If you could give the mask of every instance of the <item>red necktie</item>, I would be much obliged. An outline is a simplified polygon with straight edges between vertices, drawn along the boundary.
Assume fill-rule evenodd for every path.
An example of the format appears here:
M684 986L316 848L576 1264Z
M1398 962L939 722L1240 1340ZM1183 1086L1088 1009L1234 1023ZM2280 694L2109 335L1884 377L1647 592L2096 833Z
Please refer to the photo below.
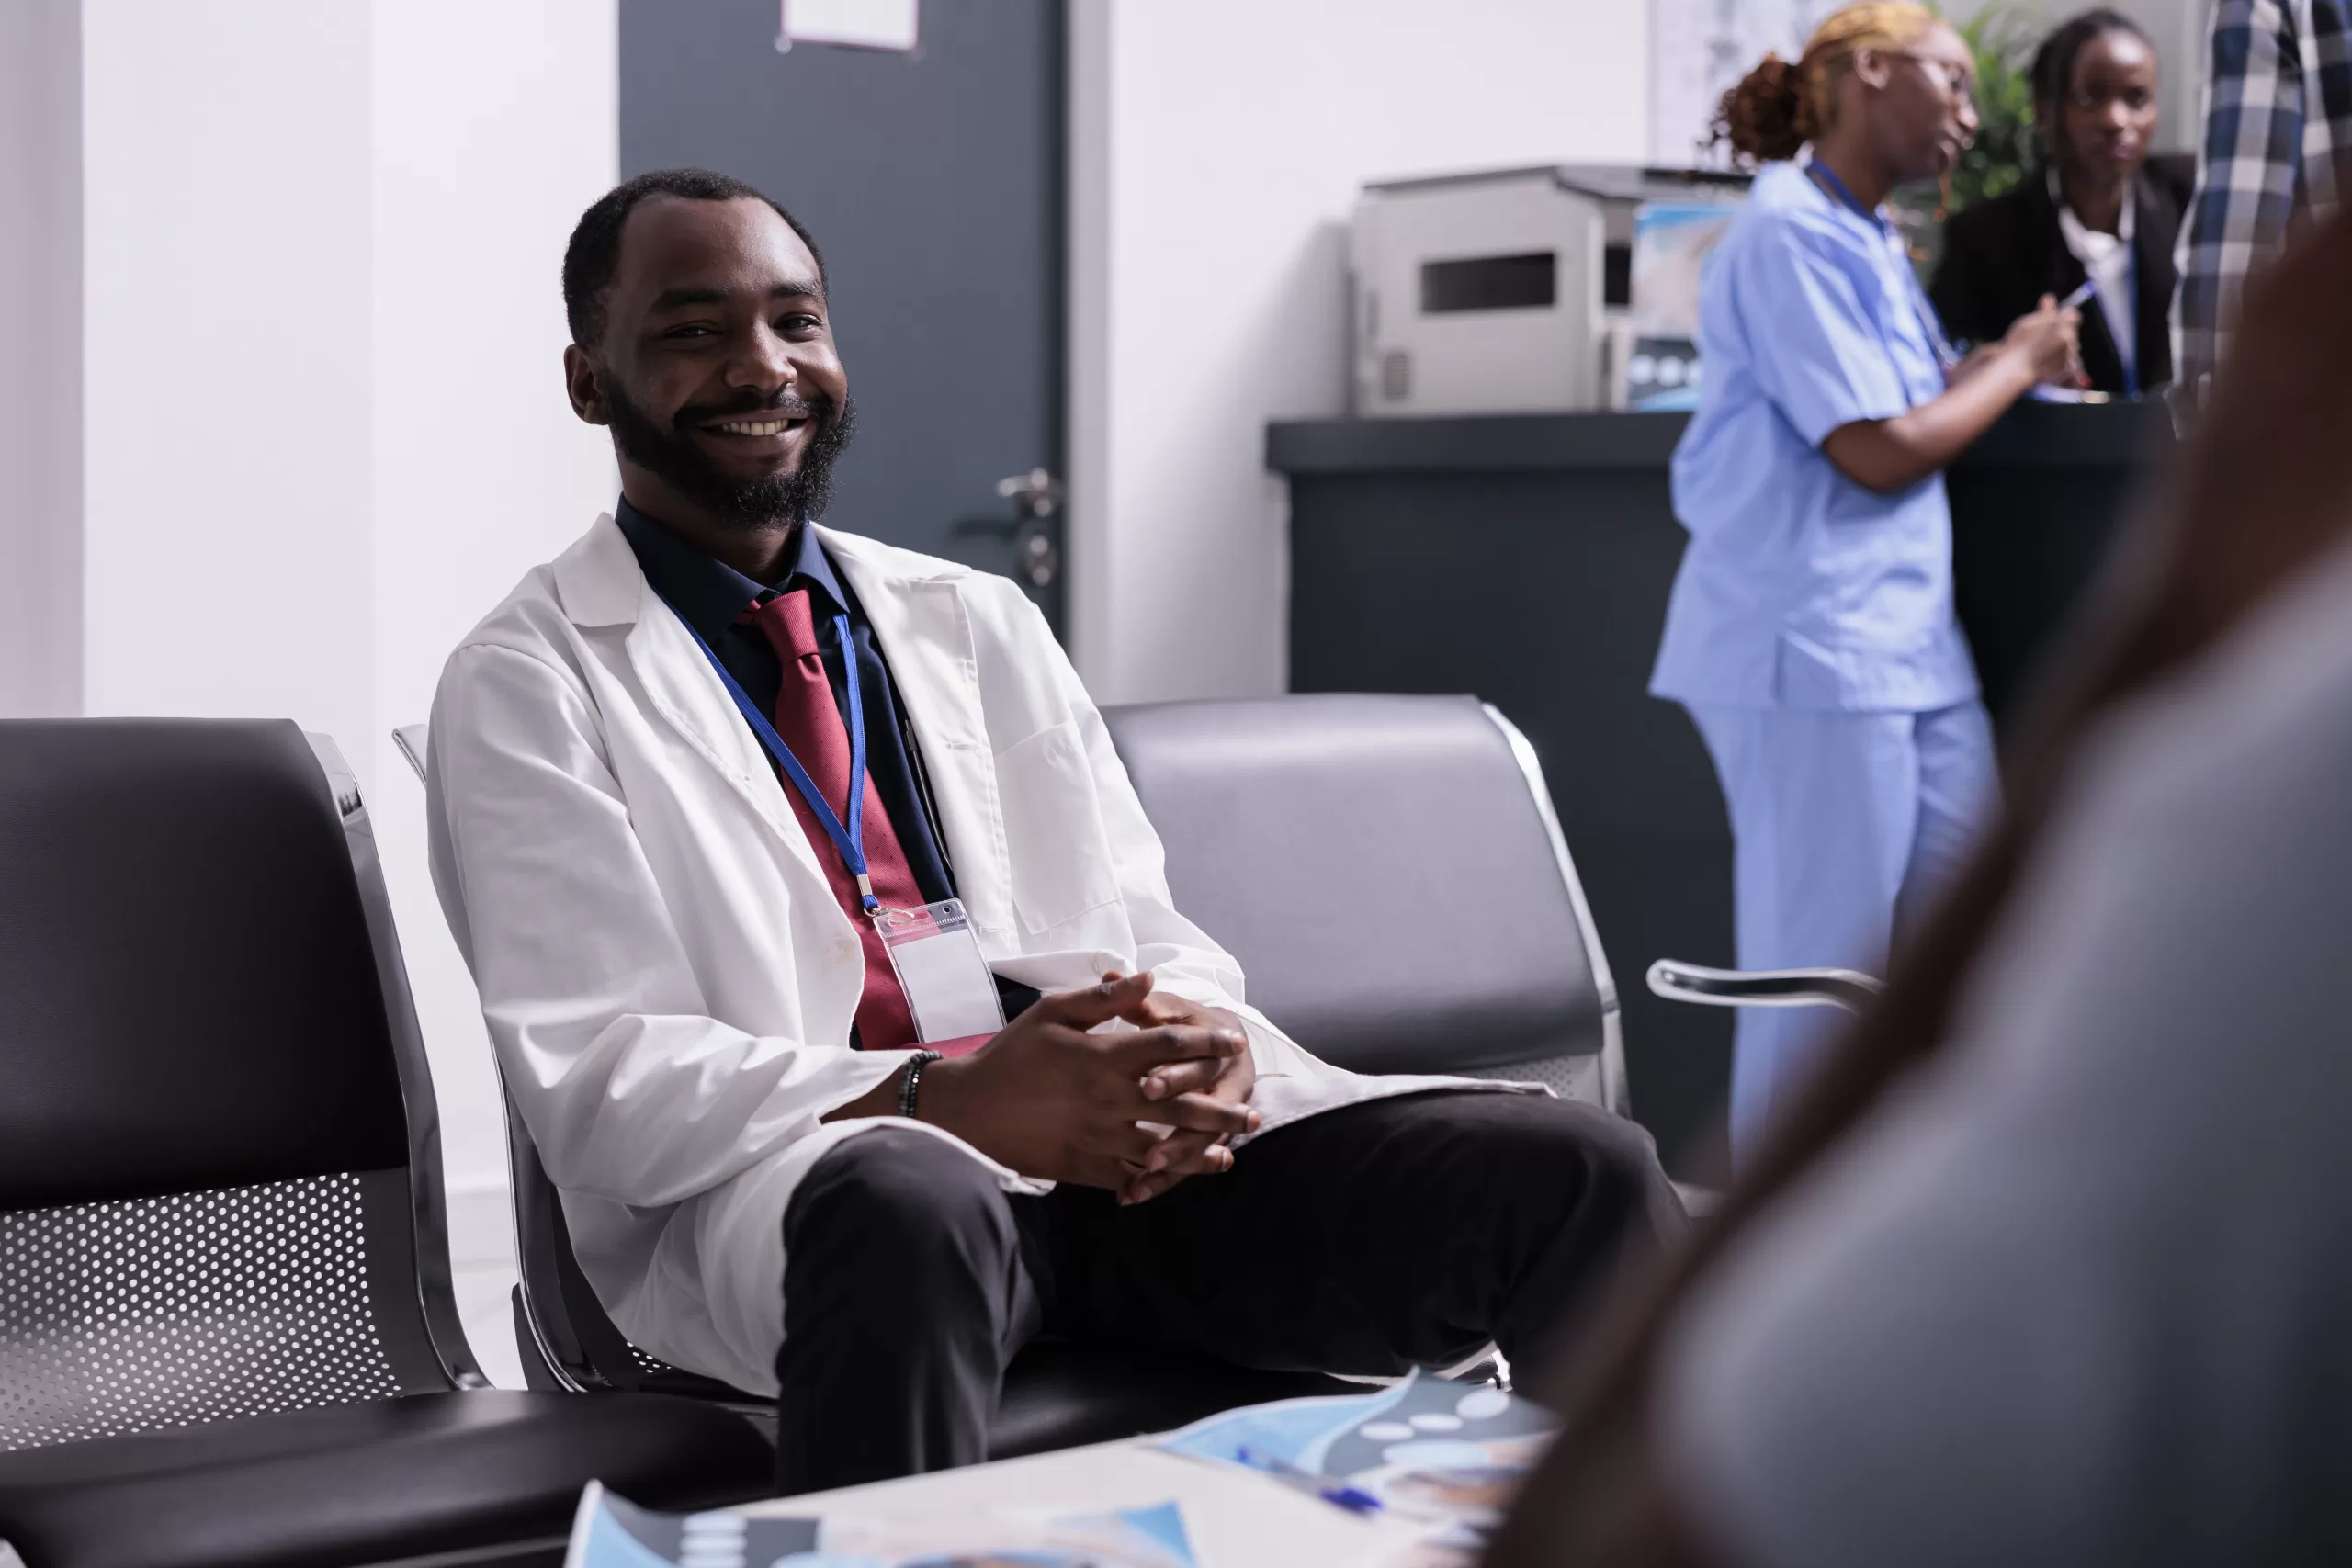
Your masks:
M807 590L794 590L753 605L738 620L754 624L768 638L780 662L780 680L773 713L775 729L842 820L847 821L852 748L821 658ZM919 1043L906 998L874 920L865 914L856 883L811 807L787 779L784 789L842 907L859 933L865 958L865 985L855 1018L859 1044L865 1049L900 1049ZM865 791L863 839L873 892L885 908L920 909L926 904L870 774L857 783ZM854 648L843 647L842 658L855 658Z

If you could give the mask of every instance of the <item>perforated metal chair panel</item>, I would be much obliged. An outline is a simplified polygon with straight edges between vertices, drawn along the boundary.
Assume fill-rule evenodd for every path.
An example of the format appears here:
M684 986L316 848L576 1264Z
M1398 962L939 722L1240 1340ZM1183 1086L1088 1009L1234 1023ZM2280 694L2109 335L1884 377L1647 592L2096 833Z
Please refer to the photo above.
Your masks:
M1113 708L1104 715L1120 756L1167 851L1167 874L1176 905L1242 964L1250 998L1308 1048L1336 1064L1365 1071L1438 1071L1545 1080L1577 1098L1606 1102L1601 1055L1613 1032L1614 998L1536 799L1508 734L1474 698L1330 694Z
M1600 1054L1549 1056L1498 1066L1449 1068L1460 1077L1519 1083L1540 1083L1564 1098L1605 1106L1610 1105L1609 1086Z
M0 1451L395 1395L401 1391L371 1313L360 1180L348 1175L159 1198L0 1213Z

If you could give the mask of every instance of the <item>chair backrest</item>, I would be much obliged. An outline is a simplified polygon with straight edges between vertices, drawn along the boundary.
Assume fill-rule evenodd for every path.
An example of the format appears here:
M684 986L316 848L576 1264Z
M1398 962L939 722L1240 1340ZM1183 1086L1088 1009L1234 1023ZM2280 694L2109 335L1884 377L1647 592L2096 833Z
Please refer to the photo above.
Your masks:
M396 746L421 782L424 779L429 739L429 723L422 721L396 728L390 732Z
M284 721L0 721L0 1450L479 1382L449 1292L432 1093L364 804L340 756Z
M1110 709L1104 716L1118 752L1166 849L1168 879L1177 906L1241 962L1250 999L1311 1051L1351 1069L1540 1077L1559 1090L1623 1111L1625 1101L1615 989L1531 745L1498 713L1471 697L1312 694L1254 700L1182 702Z

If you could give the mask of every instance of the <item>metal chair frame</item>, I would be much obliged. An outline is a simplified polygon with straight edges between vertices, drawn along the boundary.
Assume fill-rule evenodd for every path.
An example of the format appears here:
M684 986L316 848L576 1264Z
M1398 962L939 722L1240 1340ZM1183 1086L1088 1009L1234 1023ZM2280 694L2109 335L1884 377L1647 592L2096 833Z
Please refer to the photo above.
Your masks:
M1630 1101L1619 997L1611 971L1554 805L1537 752L1524 734L1494 704L1481 703L1483 713L1502 735L1523 778L1552 849L1555 861L1572 907L1602 1012L1603 1043L1600 1052L1603 1107L1617 1115L1630 1115Z
M1860 971L1832 967L1801 968L1769 971L1741 971L1706 967L1662 958L1649 966L1645 980L1652 993L1665 999L1704 1005L1730 1007L1795 1007L1833 1006L1858 1013L1883 990L1883 981Z
M356 775L330 736L304 731L338 811L368 933L403 1101L409 1147L408 1169L413 1235L410 1261L428 1340L453 1389L490 1388L465 1337L455 1292L449 1247L438 1112L430 1067L399 942L371 818Z

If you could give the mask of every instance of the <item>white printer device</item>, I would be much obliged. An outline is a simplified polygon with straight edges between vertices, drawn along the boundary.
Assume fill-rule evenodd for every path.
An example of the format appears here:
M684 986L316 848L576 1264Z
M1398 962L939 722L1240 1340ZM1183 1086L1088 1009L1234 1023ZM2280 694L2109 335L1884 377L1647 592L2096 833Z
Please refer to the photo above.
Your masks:
M1394 181L1366 186L1355 209L1351 235L1354 412L1363 416L1576 412L1627 406L1627 369L1634 354L1634 244L1637 215L1649 209L1730 206L1743 198L1748 177L1736 174L1610 165L1559 165Z

